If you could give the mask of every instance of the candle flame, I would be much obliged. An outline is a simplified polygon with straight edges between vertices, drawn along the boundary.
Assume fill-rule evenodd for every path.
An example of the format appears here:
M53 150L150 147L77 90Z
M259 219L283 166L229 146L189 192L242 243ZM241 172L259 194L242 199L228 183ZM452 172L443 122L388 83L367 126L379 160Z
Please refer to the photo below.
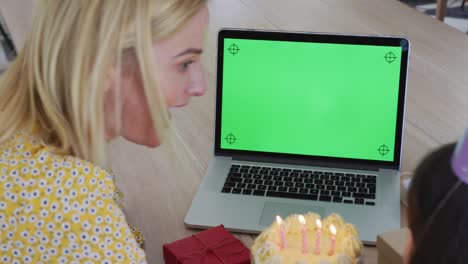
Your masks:
M322 223L320 219L316 219L316 225L319 226L317 227L321 229L322 227Z
M337 231L335 226L332 224L330 226L330 230L333 235L336 235Z
M299 215L299 221L303 226L306 222L305 219L303 215Z
M276 219L277 223L280 224L282 223L282 220L280 216L278 215L277 214Z

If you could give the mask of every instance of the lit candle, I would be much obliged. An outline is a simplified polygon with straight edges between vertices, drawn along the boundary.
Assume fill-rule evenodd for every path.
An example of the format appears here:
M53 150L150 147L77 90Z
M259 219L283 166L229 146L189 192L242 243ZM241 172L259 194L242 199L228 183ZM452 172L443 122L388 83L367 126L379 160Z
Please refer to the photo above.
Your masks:
M285 229L283 223L282 225L282 220L280 216L278 214L276 217L277 224L279 225L280 233L280 248L281 250L285 248L286 246Z
M305 225L306 223L305 219L303 215L299 215L299 222L301 223L302 241L302 252L305 253L307 252L307 244L306 229Z
M320 243L321 237L322 227L322 223L320 219L316 219L316 224L318 228L317 231L317 235L315 243L315 248L314 252L316 255L320 255L320 247L321 241Z
M336 235L337 231L334 225L332 223L330 226L330 230L332 234L331 244L329 253L330 257L332 255L334 255L335 251Z

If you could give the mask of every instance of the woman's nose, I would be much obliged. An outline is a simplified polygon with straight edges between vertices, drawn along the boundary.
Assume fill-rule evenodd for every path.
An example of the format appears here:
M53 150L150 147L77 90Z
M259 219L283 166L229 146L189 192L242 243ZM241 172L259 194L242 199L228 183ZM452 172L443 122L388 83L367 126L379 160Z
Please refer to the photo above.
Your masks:
M198 66L193 77L193 82L189 90L189 94L192 96L201 96L205 94L206 90L206 82L204 72L202 67L199 63Z

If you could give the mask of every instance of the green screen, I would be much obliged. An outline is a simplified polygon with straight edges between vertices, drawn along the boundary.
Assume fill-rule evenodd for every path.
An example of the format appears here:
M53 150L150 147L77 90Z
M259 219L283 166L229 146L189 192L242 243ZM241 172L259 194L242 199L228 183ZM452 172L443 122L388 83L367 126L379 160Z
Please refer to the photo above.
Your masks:
M241 39L224 39L224 48L221 117L221 149L241 150L334 157L386 161L394 161L394 152L402 47L297 42Z

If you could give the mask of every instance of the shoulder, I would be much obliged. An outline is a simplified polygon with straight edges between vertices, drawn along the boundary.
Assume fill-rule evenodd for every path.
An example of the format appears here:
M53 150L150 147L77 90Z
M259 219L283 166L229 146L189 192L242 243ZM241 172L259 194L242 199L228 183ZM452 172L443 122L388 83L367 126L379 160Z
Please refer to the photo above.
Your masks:
M91 163L75 157L56 154L52 149L24 137L10 141L0 147L0 241L13 241L18 244L24 245L23 249L31 248L41 253L32 258L33 262L56 262L65 256L69 260L81 262L85 261L120 262L144 261L144 254L139 248L128 227L123 213L114 201L114 185L113 176L107 171ZM16 253L23 255L29 255L25 250L15 251L12 244L3 246L9 249L12 257Z
M0 200L4 201L0 205L8 216L12 216L25 224L41 224L41 218L45 223L53 219L58 222L68 219L77 219L76 215L87 213L85 210L91 209L93 204L113 203L114 184L112 177L107 171L76 157L56 154L52 149L35 141L27 135L22 135L1 146L0 169ZM21 220L34 215L33 223ZM90 213L97 211L94 207Z
M112 194L114 189L113 176L107 171L91 163L74 156L68 155L61 155L52 147L42 144L40 140L33 135L21 132L18 132L0 146L0 170L2 176L0 180L12 180L14 185L19 185L20 189L28 186L33 187L37 185L37 191L41 193L45 193L49 195L52 189L56 189L58 191L57 195L68 193L74 196L78 196L87 195L91 189L99 189L102 193ZM36 198L39 195L34 193L32 198Z

